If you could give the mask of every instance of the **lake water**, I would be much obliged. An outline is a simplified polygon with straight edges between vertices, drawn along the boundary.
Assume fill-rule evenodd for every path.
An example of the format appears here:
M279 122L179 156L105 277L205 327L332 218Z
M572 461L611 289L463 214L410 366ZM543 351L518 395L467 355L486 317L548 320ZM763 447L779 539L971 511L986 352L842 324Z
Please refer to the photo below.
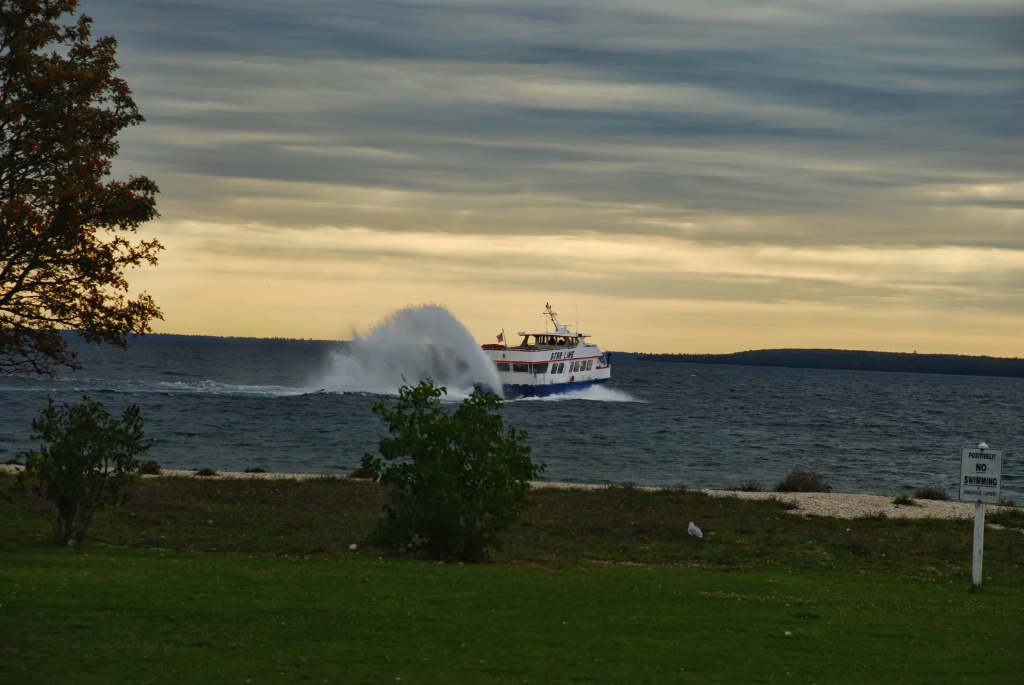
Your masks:
M817 468L837 491L889 495L911 492L922 485L939 485L957 497L961 448L983 442L1004 452L1002 496L1024 503L1024 467L1019 456L1024 445L1024 379L741 367L634 361L612 354L613 379L604 386L557 397L508 401L503 414L506 424L527 431L535 460L547 464L543 480L599 484L620 483L724 489L755 480L769 490L794 467ZM51 396L57 401L79 402L85 393L117 412L130 404L140 404L152 446L147 457L168 468L240 471L253 467L291 473L348 473L357 467L364 452L374 452L384 428L370 407L425 368L444 385L438 358L417 358L416 345L387 343L375 336L347 345L326 342L150 336L133 341L127 351L106 347L81 347L83 370L54 379L16 376L0 377L0 462L32 447L30 423ZM447 380L453 402L463 398L478 372L475 359L462 364Z

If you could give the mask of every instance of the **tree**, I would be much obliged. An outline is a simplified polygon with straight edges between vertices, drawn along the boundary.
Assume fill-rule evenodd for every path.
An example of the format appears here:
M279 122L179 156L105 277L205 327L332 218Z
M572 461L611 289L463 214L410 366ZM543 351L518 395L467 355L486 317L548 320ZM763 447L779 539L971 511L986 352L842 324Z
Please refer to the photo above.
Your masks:
M58 331L79 330L87 341L126 346L126 335L150 332L150 320L162 318L159 308L145 292L130 300L125 271L145 263L155 265L162 246L155 240L132 240L139 225L156 217L156 184L142 176L123 181L110 179L112 160L118 151L117 132L143 121L125 81L116 77L116 40L111 37L91 38L91 19L83 15L68 24L61 19L77 10L77 0L0 0L0 371L29 371L52 374L57 366L78 367L77 358Z
M478 391L463 401L453 413L444 412L439 403L447 390L428 380L400 389L399 398L393 406L380 399L372 409L388 426L391 437L381 438L378 457L367 453L362 460L363 470L391 489L391 501L367 542L389 549L405 549L438 560L480 561L488 549L500 547L500 534L519 518L525 506L529 484L545 467L532 462L526 433L505 427L499 414L504 402L495 395Z
M28 506L50 519L56 545L81 544L96 511L105 506L123 504L139 473L138 456L144 455L148 448L143 442L143 421L137 405L129 406L118 420L110 415L102 404L85 396L82 404L57 407L51 398L48 406L33 422L33 439L46 442L38 451L19 454L27 463L20 477L28 499Z

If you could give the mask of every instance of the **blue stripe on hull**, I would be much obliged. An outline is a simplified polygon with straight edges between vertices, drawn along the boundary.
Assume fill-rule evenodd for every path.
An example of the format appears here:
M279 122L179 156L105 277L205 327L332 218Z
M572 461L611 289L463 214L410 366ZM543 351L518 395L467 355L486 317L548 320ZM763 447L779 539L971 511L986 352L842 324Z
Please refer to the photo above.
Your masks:
M595 380L545 385L506 384L502 386L505 399L514 399L526 397L544 397L582 390L605 382L610 379L599 379Z

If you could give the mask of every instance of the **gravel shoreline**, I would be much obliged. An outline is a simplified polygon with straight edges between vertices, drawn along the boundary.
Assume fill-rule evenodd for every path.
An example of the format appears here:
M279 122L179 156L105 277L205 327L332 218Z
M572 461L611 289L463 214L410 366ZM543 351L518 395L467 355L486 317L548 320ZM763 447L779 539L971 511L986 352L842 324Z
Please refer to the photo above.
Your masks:
M975 507L973 503L949 501L914 499L912 505L895 505L891 496L844 493L794 493L756 492L704 489L700 491L712 496L751 499L776 499L796 506L789 513L806 516L811 515L836 518L849 519L882 515L891 518L920 518L973 519ZM537 482L534 486L545 487L579 487L598 488L607 486L595 486L557 483ZM1001 509L990 505L986 511Z
M883 515L890 518L918 518L973 519L975 504L966 502L914 499L912 505L895 505L891 496L839 493L795 493L753 492L722 490L701 490L706 494L719 497L732 497L752 499L776 499L796 506L788 512L797 515L810 515L848 519ZM306 474L235 472L217 472L216 476L202 476L209 478L294 479L299 480L326 477L348 477L325 474ZM609 486L537 481L531 485L540 488L577 488L597 489ZM195 471L163 469L161 476L196 476ZM18 466L0 465L0 470L17 471ZM987 509L993 511L1005 508L990 505Z
M775 498L798 506L790 512L799 515L812 515L848 519L883 515L890 518L920 518L973 519L975 508L973 503L953 501L914 499L912 505L895 505L892 497L860 494L822 493L759 493L724 491L704 491L715 496L730 496L754 499L766 499ZM997 509L990 506L987 510Z

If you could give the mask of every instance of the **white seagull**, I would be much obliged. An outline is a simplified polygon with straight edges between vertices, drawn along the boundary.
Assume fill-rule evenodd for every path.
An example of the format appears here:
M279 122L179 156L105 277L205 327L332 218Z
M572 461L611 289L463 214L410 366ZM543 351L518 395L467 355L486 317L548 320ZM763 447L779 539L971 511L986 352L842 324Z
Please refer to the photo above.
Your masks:
M703 534L700 528L698 527L692 522L689 522L688 531L689 535L699 538L703 538Z

